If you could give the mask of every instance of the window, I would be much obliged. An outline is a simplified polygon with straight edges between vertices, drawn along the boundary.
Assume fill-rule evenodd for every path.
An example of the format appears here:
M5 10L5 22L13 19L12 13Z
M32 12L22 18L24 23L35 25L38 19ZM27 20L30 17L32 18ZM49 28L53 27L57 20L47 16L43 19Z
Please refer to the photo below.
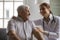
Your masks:
M12 16L17 16L17 7L23 4L23 0L0 0L0 28L7 28L7 26L9 19L11 19Z
M14 2L15 6L14 4L14 16L17 16L17 7L22 4L24 3L21 2Z

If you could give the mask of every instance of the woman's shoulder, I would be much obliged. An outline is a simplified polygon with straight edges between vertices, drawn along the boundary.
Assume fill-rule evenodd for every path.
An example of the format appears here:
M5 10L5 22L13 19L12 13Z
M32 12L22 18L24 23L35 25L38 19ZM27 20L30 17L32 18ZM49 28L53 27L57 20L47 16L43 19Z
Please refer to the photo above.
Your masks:
M55 21L58 23L60 22L60 16L54 16Z
M60 20L60 16L54 16L55 19Z
M34 22L37 26L38 25L42 24L43 20L44 19L37 19L39 20L34 20Z
M17 18L17 17L14 16L7 22L11 23L15 23Z

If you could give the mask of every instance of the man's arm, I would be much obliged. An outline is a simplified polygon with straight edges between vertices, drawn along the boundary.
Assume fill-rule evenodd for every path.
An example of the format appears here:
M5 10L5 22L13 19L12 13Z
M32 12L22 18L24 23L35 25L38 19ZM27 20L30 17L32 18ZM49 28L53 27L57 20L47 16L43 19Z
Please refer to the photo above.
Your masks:
M43 34L37 29L33 29L33 32L32 32L37 39L40 40L44 40Z
M38 40L45 40L43 36L43 32L42 34L39 29L37 28L41 26L36 26L34 22L32 22L33 26L32 33ZM42 31L42 30L41 29L41 31Z
M17 18L14 16L11 18L14 20L10 20L8 23L8 28L7 26L8 32L9 33L7 33L9 37L13 40L22 40L18 37L20 36L17 36L15 29L15 21L13 21Z
M10 30L7 35L13 40L22 40L17 36L15 31Z

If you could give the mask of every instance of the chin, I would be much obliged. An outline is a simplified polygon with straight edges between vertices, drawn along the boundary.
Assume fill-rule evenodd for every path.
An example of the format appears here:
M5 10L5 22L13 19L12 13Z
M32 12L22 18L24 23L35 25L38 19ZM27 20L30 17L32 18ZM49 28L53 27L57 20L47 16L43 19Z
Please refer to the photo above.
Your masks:
M28 19L29 18L24 19L27 21Z
M30 20L28 18L25 20Z

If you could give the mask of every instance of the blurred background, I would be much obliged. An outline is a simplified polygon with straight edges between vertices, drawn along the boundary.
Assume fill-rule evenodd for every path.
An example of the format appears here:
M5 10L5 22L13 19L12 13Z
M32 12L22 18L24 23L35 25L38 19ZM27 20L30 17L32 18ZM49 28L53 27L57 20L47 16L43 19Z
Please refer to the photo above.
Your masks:
M30 20L36 20L41 18L42 17L39 13L39 4L45 2L49 3L51 7L51 9L54 15L60 16L60 0L0 0L0 28L7 28L8 21L10 20L12 16L17 16L17 7L20 5L25 4L30 6L30 14L31 12Z
M17 16L17 7L23 4L31 6L30 7L30 12L31 14L29 19L32 20L36 20L42 18L41 14L40 16L39 8L39 4L45 2L49 3L51 7L51 9L54 15L59 16L60 16L60 0L0 0L0 40L8 40L5 38L7 38L6 34L7 36L6 31L6 30L8 22L11 18L13 16ZM59 38L59 40L60 40L60 39Z

